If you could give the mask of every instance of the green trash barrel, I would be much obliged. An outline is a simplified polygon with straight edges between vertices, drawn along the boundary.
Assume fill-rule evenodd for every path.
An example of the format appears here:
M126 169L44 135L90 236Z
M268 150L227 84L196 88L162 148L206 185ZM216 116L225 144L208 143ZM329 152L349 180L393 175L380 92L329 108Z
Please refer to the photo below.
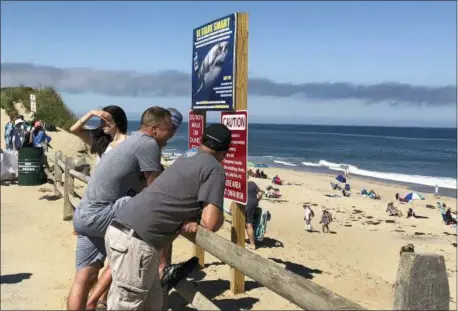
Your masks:
M18 163L18 185L31 186L40 185L44 183L44 177L43 162L42 158L43 150L42 148L28 147L24 147L19 150Z

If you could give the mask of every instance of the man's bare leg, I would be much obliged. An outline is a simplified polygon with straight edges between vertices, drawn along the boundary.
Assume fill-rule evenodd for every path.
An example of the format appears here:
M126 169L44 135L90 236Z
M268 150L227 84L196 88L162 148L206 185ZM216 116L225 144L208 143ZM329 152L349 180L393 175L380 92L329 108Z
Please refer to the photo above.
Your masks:
M109 265L107 267L102 273L97 283L93 289L89 298L86 305L87 310L94 310L96 307L98 301L101 300L106 301L108 292L111 285L112 280L111 269Z
M96 264L86 267L80 270L75 273L74 281L68 296L67 303L67 310L86 310L87 298L90 290L94 283L97 279L98 274L101 267L100 263L96 263Z
M254 234L253 225L249 223L246 224L246 229L248 237L250 244L250 248L252 249L256 249L255 239Z

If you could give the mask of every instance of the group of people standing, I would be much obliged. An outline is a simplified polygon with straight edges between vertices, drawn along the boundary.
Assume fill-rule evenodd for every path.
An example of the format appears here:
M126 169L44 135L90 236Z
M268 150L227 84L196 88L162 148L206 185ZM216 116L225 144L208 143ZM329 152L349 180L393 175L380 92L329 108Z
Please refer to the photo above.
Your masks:
M6 150L10 150L19 151L23 147L40 147L42 148L45 143L51 140L49 136L47 136L45 131L41 120L34 120L30 123L25 121L24 116L21 115L17 116L10 116L10 121L5 124L4 132L5 148Z
M206 127L199 147L188 150L165 170L161 163L161 151L180 126L183 116L174 108L167 109L157 106L146 109L141 117L139 130L127 136L127 117L122 108L117 106L109 106L97 111L91 111L81 118L72 126L71 131L89 144L91 152L97 154L99 161L91 176L82 198L74 213L73 220L74 229L77 234L76 259L76 272L67 302L67 309L72 310L96 309L97 303L107 298L107 310L162 310L165 291L160 283L167 277L174 278L173 274L163 274L169 263L170 245L181 232L196 233L199 225L216 232L223 224L223 205L225 181L225 172L221 163L226 155L231 141L230 129L221 124L213 124ZM84 124L94 116L100 118L100 126L90 130L84 128ZM109 264L98 279L99 272L103 267L106 258Z

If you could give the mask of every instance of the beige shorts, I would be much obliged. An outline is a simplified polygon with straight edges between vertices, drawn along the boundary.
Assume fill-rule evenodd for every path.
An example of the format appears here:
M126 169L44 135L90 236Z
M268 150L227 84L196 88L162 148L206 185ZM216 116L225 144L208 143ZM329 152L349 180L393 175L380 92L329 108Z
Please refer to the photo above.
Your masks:
M159 256L159 251L145 242L138 239L132 236L133 229L129 235L109 225L105 237L105 243L107 251L108 261L111 267L113 280L108 294L107 305L107 310L162 310L163 300L163 292L158 274Z

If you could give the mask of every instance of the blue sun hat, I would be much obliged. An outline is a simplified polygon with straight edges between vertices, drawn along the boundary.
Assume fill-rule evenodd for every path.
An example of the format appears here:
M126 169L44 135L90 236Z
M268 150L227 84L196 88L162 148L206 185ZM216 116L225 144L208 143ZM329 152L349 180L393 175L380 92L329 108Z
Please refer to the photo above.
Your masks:
M172 123L174 128L177 129L180 127L183 120L183 116L182 115L177 109L173 108L168 108L169 113L170 111Z

